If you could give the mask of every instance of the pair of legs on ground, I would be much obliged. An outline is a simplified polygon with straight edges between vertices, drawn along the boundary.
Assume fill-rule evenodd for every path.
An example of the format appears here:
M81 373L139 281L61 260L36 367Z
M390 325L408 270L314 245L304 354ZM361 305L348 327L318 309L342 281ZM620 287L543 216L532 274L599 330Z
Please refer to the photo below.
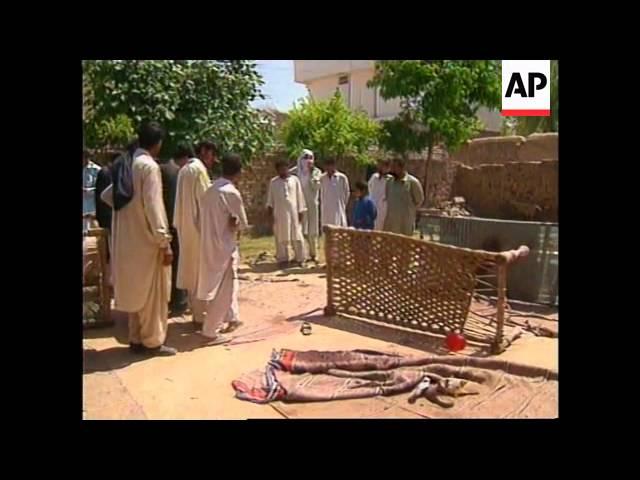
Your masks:
M194 321L202 326L202 335L211 343L224 343L230 339L219 333L225 323L232 328L239 324L239 309L237 296L239 287L237 276L238 259L235 255L224 273L222 279L213 299L209 301L200 300L191 292L192 310ZM131 349L136 352L146 352L170 355L176 353L175 349L164 346L167 332L168 302L156 294L152 293L144 308L140 312L129 313L129 336Z
M238 295L239 287L239 281L237 277L238 256L234 255L224 274L213 299L209 301L198 299L194 292L189 292L189 299L191 306L194 324L201 327L202 335L210 340L216 340L223 337L219 334L229 332L240 326L239 315Z
M305 241L300 241L296 240L292 241L280 241L276 240L276 258L279 264L287 263L289 260L289 254L288 250L289 244L292 244L294 252L294 257L295 261L301 264L306 260ZM315 261L317 257L317 246L318 236L305 236L306 240L309 246L308 250L310 258Z

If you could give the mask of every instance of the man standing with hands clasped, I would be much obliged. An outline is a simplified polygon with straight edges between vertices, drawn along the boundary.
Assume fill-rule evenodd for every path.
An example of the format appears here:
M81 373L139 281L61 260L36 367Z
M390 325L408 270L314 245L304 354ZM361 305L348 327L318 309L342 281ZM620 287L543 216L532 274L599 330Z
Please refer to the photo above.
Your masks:
M289 243L293 244L296 263L302 265L305 258L304 240L301 225L303 214L307 209L300 181L296 176L291 175L286 161L280 159L276 164L277 176L272 179L269 186L267 204L269 214L273 221L273 227L276 244L276 255L280 268L285 268L288 264L289 255L288 250Z

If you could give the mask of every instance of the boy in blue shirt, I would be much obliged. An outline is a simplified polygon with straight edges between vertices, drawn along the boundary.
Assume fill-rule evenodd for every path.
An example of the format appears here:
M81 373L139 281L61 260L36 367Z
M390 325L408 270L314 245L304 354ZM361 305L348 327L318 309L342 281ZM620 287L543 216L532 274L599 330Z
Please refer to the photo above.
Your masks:
M355 186L354 193L357 199L354 207L352 224L355 228L360 229L373 230L377 215L377 211L374 202L369 196L367 183L362 181L358 181Z

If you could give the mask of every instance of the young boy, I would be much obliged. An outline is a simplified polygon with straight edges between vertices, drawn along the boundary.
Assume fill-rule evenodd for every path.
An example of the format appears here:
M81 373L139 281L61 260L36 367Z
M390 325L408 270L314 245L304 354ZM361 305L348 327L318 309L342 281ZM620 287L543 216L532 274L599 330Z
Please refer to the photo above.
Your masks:
M369 195L367 182L359 181L356 183L354 193L357 199L353 212L353 226L358 229L373 230L377 214L377 210L375 204Z

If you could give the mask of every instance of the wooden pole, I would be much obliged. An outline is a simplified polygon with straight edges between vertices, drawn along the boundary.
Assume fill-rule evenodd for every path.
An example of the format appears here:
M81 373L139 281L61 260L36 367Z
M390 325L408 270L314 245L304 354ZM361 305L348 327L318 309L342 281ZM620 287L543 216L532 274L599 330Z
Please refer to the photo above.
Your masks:
M324 226L323 231L325 238L324 242L325 258L327 269L327 304L324 310L324 316L334 316L337 312L334 304L333 295L333 262L331 253L334 240L333 238L333 234L330 227Z
M494 344L494 352L498 353L502 351L504 320L505 313L507 278L507 263L501 263L496 267L498 268L497 281L497 312L496 321L497 319L496 334Z

